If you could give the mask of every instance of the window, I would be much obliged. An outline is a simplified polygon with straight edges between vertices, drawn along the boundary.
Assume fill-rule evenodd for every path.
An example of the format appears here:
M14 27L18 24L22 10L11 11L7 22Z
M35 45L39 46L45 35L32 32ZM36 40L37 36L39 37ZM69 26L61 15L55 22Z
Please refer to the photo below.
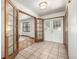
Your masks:
M61 21L59 20L53 20L53 29L57 29L61 27Z
M24 22L23 25L23 32L30 32L30 23L28 22Z
M49 29L50 27L50 21L46 21L46 25Z
M46 20L46 30L49 30L50 28L50 20Z

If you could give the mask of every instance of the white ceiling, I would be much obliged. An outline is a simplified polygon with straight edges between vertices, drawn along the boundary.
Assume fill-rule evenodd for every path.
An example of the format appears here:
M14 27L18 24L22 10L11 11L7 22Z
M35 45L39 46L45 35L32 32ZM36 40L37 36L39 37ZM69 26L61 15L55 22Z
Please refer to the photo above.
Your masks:
M48 4L46 9L42 10L39 8L39 3L44 0L13 0L21 4L25 7L31 10L37 14L37 15L42 16L50 14L59 12L64 11L65 11L66 1L68 0L45 0Z

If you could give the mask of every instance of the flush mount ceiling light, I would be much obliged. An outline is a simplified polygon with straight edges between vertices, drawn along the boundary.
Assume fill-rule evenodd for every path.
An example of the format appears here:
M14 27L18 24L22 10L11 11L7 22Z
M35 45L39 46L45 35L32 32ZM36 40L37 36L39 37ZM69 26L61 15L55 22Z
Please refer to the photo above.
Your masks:
M42 2L39 4L40 8L41 9L46 9L47 7L47 2Z

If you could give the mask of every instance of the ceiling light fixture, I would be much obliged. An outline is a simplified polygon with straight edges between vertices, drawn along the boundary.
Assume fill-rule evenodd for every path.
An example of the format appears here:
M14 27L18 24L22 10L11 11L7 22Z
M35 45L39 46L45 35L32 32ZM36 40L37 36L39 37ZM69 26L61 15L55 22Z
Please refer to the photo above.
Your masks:
M47 2L43 1L45 2L41 2L39 5L41 10L42 9L46 9L47 7Z

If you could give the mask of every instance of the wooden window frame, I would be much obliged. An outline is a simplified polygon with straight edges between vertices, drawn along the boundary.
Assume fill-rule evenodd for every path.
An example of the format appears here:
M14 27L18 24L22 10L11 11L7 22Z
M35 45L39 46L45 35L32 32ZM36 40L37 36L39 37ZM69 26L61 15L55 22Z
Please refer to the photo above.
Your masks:
M22 25L23 25L22 27L23 29L22 28L23 32L30 32L30 22L23 22ZM25 29L27 30L24 30Z

